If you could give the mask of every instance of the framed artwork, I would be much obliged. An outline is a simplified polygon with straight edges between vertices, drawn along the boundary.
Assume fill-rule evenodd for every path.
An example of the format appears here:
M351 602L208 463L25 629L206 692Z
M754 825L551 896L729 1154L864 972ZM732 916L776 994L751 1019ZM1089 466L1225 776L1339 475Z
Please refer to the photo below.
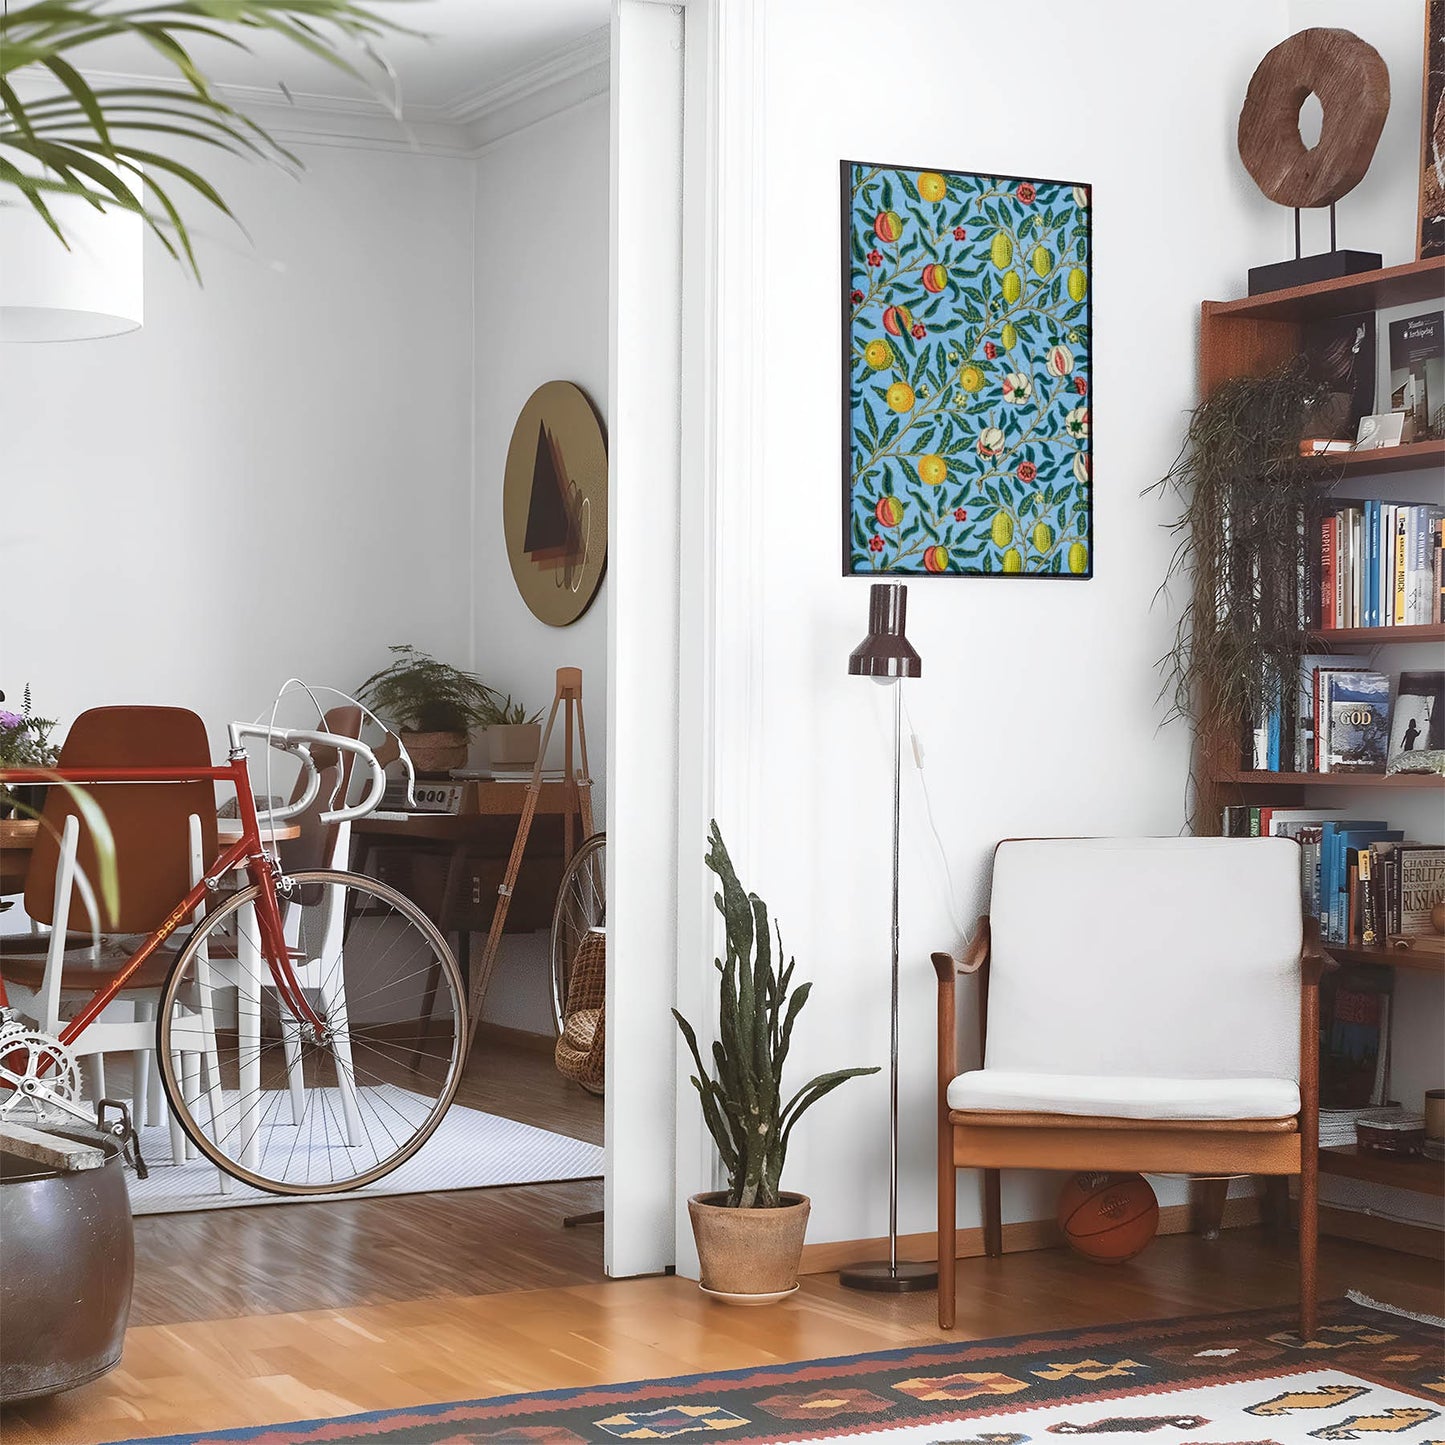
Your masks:
M1089 186L1080 183L843 161L842 165L844 426L843 557L844 575L1091 577L1093 566L1091 462L1091 239Z
M1419 214L1418 258L1423 259L1445 253L1445 0L1426 0L1422 93L1422 139Z
M524 406L515 425L506 459L502 495L503 530L507 553L516 587L534 616L551 626L562 627L574 622L588 609L601 583L607 557L607 454L601 420L585 393L571 382L551 381L536 390Z

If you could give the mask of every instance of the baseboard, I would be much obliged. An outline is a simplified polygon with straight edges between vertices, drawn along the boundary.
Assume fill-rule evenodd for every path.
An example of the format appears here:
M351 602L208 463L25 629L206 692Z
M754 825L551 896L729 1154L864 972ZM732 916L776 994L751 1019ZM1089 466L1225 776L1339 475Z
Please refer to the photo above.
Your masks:
M887 1238L843 1241L805 1245L799 1271L805 1274L828 1273L857 1262L887 1257ZM1003 1225L1003 1252L1018 1252L1055 1247L1065 1242L1055 1219L1008 1222ZM1262 1216L1260 1199L1250 1196L1226 1200L1221 1227L1231 1228L1257 1224ZM937 1258L937 1233L933 1231L899 1236L898 1251L899 1259L925 1261ZM1187 1234L1191 1229L1191 1206L1185 1202L1160 1208L1158 1235ZM984 1255L982 1226L956 1230L956 1258L971 1258Z
M1322 1234L1349 1239L1435 1260L1445 1260L1445 1232L1424 1225L1384 1218L1359 1211L1321 1204L1318 1209L1319 1230Z
M499 1025L483 1020L478 1024L477 1031L479 1038L486 1038L498 1043L551 1056L555 1053L556 1039L553 1035L538 1034L508 1026Z

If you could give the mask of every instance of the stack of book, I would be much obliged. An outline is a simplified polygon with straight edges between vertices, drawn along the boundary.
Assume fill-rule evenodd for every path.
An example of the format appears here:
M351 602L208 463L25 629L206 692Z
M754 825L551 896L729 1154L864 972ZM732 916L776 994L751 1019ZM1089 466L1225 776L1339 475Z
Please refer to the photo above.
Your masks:
M1400 1112L1401 1106L1397 1103L1353 1108L1321 1108L1319 1112L1319 1145L1322 1149L1356 1144L1356 1123L1360 1120L1389 1119Z
M1309 654L1302 658L1297 690L1291 706L1278 698L1255 722L1245 746L1243 764L1254 771L1384 773L1390 763L1409 753L1445 747L1445 672L1405 672L1395 686L1388 675L1370 669L1364 657L1348 654Z
M1320 630L1438 624L1442 621L1442 560L1445 554L1445 510L1436 505L1409 505L1370 500L1348 501L1338 500L1336 511L1324 513L1316 522L1316 575L1306 580L1306 596L1315 600L1315 622Z
M1429 915L1435 904L1445 900L1445 845L1413 842L1382 820L1343 819L1337 810L1324 809L1239 806L1224 809L1223 830L1226 836L1279 836L1295 838L1301 848L1301 890L1305 911L1319 920L1323 941L1353 947L1381 947L1394 935L1430 936L1433 930Z

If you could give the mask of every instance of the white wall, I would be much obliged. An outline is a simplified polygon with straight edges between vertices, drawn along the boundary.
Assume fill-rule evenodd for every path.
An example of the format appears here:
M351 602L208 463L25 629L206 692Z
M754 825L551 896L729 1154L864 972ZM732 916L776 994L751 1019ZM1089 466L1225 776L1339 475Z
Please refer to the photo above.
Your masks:
M533 390L549 380L570 380L582 388L605 420L608 394L609 99L602 95L486 147L476 163L475 349L475 454L472 543L476 559L473 607L473 664L486 681L537 709L551 706L558 666L581 666L584 679L584 707L597 828L605 828L605 778L607 709L606 576L589 610L568 628L551 628L532 615L515 586L502 539L502 482L507 451L516 418ZM540 1033L551 1030L546 934L506 936L484 1016L494 1021ZM560 719L551 761L561 763Z
M754 848L738 861L746 882L767 898L815 991L794 1039L796 1079L840 1065L887 1062L889 805L887 693L845 677L845 657L865 631L867 583L839 577L838 158L1082 179L1094 184L1096 579L1086 583L947 580L910 588L910 633L924 660L924 677L907 694L924 745L935 811L964 914L971 920L986 897L989 853L995 840L1019 833L1175 833L1185 825L1189 738L1182 725L1161 729L1156 662L1170 645L1175 609L1154 599L1174 544L1163 527L1177 503L1139 496L1174 459L1194 389L1198 301L1242 294L1248 265L1279 255L1279 214L1250 184L1233 151L1236 113L1254 63L1285 32L1284 0L1216 5L1208 25L1184 24L1177 8L1120 0L1087 6L1044 0L1005 22L995 6L914 0L880 9L868 0L834 0L825 25L807 0L768 0L765 10L763 318L752 365L761 369L763 511L750 545L758 549L762 722L750 750L761 781L748 799L719 804L722 825L752 809ZM909 780L904 812L902 1231L933 1227L933 949L958 947L915 777ZM812 1240L876 1236L886 1229L887 1074L843 1086L794 1135L788 1181L814 1197ZM1049 1215L1055 1189L1017 1176L1005 1190L1008 1218ZM905 80L877 68L885 37L912 36ZM961 1221L977 1222L977 1206L965 1184Z
M1 567L7 592L0 683L13 700L30 680L38 711L68 721L89 705L160 701L195 708L206 720L219 756L226 721L259 713L289 675L352 689L398 640L465 657L470 543L463 526L470 488L472 173L467 162L432 156L300 145L306 170L299 183L277 169L206 158L207 169L251 233L253 244L221 218L204 217L199 249L205 285L199 289L147 238L145 327L125 337L60 345L0 346ZM240 608L240 587L254 579L262 603Z

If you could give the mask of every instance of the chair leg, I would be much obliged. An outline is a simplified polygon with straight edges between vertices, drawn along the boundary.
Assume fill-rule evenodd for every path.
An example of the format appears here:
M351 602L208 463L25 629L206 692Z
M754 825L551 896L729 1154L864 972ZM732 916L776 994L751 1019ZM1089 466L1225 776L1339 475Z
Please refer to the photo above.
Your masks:
M1001 1173L999 1169L984 1169L983 1177L984 1250L987 1256L996 1258L1002 1256Z
M1318 1293L1317 1266L1317 1234L1318 1174L1317 1155L1310 1149L1302 1160L1298 1206L1298 1231L1300 1294L1300 1337L1307 1341L1313 1339L1316 1332Z
M941 1126L938 1168L938 1320L940 1329L953 1329L955 1322L956 1274L956 1219L957 1171L952 1158L952 1129L946 1124Z
M1229 1182L1228 1178L1193 1178L1190 1183L1193 1229L1206 1240L1214 1240L1219 1237Z

